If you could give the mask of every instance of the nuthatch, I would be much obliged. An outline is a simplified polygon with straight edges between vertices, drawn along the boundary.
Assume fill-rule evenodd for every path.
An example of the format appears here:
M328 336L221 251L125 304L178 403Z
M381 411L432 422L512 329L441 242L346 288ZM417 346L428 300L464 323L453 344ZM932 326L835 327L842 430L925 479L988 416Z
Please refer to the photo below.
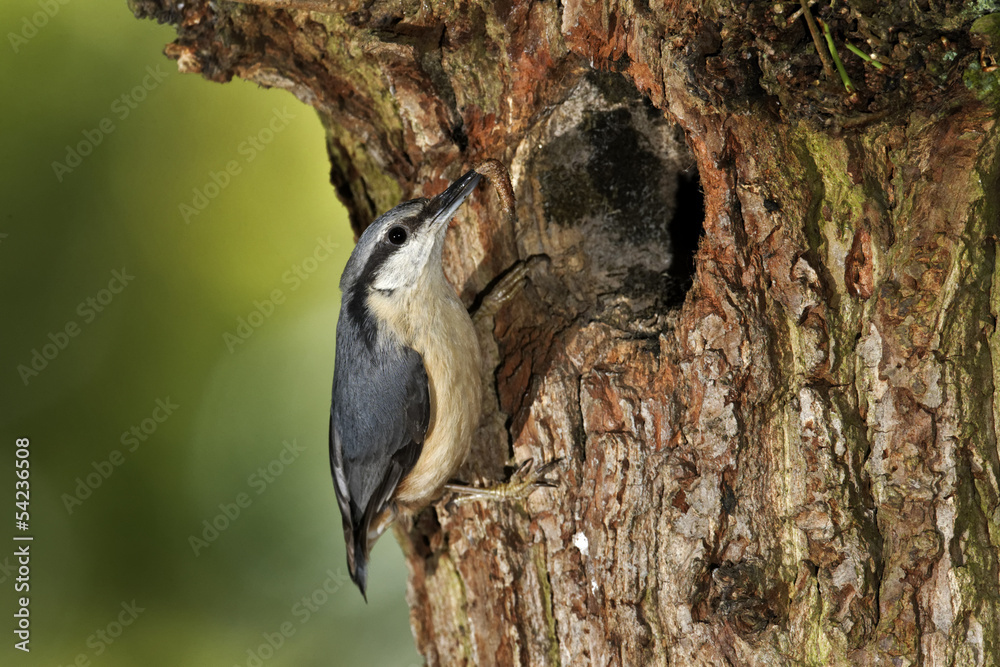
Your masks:
M480 181L480 174L471 170L434 198L407 201L376 219L362 234L341 277L342 302L337 329L330 431L330 456L335 489L342 517L350 576L365 596L370 549L402 508L413 512L432 502L465 459L481 414L480 350L471 318L442 272L442 254L445 232L452 215Z

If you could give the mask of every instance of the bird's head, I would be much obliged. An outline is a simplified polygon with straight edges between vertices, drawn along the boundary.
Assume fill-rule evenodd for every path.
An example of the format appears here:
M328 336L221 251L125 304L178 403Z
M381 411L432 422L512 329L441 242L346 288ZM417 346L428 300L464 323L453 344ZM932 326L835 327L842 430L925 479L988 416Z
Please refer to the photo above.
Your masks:
M388 294L416 285L430 266L439 268L445 231L454 213L479 182L481 175L470 170L440 194L430 199L421 198L404 202L376 219L362 234L345 268L340 285L344 294L373 291Z

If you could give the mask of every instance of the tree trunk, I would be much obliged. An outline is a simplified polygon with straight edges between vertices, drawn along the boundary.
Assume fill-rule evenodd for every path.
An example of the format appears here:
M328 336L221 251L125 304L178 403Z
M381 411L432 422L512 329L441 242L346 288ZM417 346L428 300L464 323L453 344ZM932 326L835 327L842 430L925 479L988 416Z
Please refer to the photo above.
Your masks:
M449 236L445 271L470 305L514 264L532 258L526 287L495 314L486 356L494 386L463 479L498 483L520 462L560 460L557 487L537 490L523 503L437 503L398 532L410 569L408 596L418 648L432 665L1000 664L1000 467L996 362L1000 362L996 253L1000 18L957 2L816 4L812 12L829 27L856 92L846 92L818 31L814 41L796 2L738 3L725 0L469 2L259 0L250 5L219 1L130 0L135 13L175 24L179 38L166 49L182 68L221 82L235 76L286 89L317 109L327 130L332 179L358 230L404 198L438 193L446 182L487 157L509 165L518 202L513 221L490 192L477 194ZM879 70L845 50L847 41L874 53L886 65Z

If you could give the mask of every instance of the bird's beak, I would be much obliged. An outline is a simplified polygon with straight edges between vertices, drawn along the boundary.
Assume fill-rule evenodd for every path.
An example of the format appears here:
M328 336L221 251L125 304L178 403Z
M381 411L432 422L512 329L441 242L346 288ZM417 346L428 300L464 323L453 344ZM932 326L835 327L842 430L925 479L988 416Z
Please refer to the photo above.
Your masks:
M481 178L480 174L474 171L469 171L453 183L443 192L432 199L428 205L428 210L429 225L431 229L441 229L445 228L457 209L475 188Z

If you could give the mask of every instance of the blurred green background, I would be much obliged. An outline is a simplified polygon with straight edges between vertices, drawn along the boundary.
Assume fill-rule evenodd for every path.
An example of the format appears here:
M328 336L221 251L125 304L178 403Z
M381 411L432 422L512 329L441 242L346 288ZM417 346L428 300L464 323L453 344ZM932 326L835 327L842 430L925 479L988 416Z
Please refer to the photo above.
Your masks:
M222 86L183 74L161 54L174 29L134 19L122 0L89 4L78 0L9 0L0 7L4 37L0 50L2 141L0 185L0 310L2 322L0 497L7 499L0 577L6 632L0 665L408 665L421 662L413 647L405 601L405 571L398 546L384 538L375 550L367 606L347 577L341 523L329 474L327 434L339 276L353 243L345 214L329 186L323 131L313 111L288 94L237 81ZM14 650L16 535L31 534L31 653ZM14 441L30 437L30 531L14 528Z

